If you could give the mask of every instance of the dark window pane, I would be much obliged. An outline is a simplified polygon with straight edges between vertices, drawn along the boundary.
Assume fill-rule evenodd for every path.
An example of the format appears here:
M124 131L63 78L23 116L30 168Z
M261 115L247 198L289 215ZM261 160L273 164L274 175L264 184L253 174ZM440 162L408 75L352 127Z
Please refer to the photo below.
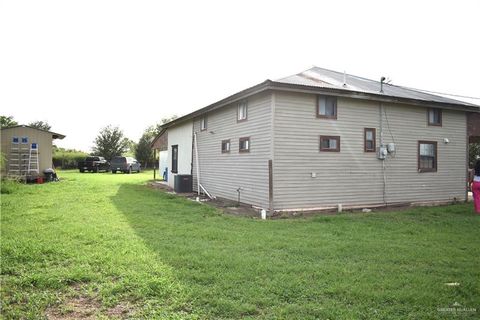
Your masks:
M248 151L250 146L249 142L249 138L240 138L239 143L239 150L242 151Z
M336 99L335 97L331 97L319 96L318 99L318 115L328 117L335 117L336 115Z
M172 167L171 171L174 173L177 173L178 171L178 145L174 145L176 146L172 146Z
M436 144L434 143L420 143L419 146L419 169L424 169L435 170L436 168Z
M441 125L441 109L437 109L431 108L433 109L428 109L428 123L432 125Z

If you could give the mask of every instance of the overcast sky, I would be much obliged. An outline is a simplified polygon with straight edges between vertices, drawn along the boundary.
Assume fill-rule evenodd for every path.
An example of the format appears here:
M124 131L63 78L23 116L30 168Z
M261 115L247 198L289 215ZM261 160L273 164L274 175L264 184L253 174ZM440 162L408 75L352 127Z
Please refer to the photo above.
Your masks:
M68 136L62 141L56 141L57 145L89 151L100 128L110 124L121 128L129 139L138 140L144 129L166 117L185 114L268 79L273 80L300 72L314 65L374 79L389 77L394 84L476 97L480 96L480 1L300 1L167 1L4 1L0 1L0 114L12 116L22 124L37 120L46 120L53 126L51 130Z

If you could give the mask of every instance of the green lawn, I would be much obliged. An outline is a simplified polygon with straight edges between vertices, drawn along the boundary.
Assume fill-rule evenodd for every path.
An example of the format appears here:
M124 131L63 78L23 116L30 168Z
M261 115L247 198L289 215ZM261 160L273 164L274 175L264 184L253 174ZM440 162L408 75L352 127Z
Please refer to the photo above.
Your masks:
M61 172L61 182L38 185L5 186L10 193L1 195L1 288L2 316L6 319L40 319L49 315L52 319L83 318L238 319L476 319L480 317L480 216L474 216L471 204L432 208L418 208L399 212L346 214L299 219L265 221L225 215L213 208L155 190L145 186L152 173L132 174L81 174L74 172ZM456 303L457 312L445 311ZM457 282L458 286L445 285Z

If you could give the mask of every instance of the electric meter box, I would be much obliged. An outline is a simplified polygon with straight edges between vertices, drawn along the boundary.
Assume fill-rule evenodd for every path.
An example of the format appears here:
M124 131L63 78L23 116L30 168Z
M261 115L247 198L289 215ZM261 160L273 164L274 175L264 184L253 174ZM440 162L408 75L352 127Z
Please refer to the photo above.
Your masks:
M387 145L387 149L388 153L392 153L395 152L395 145L394 143L390 143Z
M380 147L378 153L377 157L378 157L379 160L385 160L386 157L388 153L387 149L384 147Z

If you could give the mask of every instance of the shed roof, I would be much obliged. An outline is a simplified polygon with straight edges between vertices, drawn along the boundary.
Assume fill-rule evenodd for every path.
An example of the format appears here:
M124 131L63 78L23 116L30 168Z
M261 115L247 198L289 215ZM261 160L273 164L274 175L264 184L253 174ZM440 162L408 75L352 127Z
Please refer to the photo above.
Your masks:
M193 118L240 100L257 93L268 90L293 91L330 95L378 101L410 104L414 105L445 108L465 111L480 112L480 106L462 101L428 93L421 90L383 83L383 92L380 92L380 81L373 80L353 75L317 67L313 67L305 71L275 81L267 80L259 84L236 93L228 97L165 124L161 127L166 128Z
M40 131L51 134L53 139L62 139L66 137L66 136L61 134L37 128L25 125L17 125L13 126L8 126L10 127L1 128L1 130L5 130L22 127L24 128L28 128Z

